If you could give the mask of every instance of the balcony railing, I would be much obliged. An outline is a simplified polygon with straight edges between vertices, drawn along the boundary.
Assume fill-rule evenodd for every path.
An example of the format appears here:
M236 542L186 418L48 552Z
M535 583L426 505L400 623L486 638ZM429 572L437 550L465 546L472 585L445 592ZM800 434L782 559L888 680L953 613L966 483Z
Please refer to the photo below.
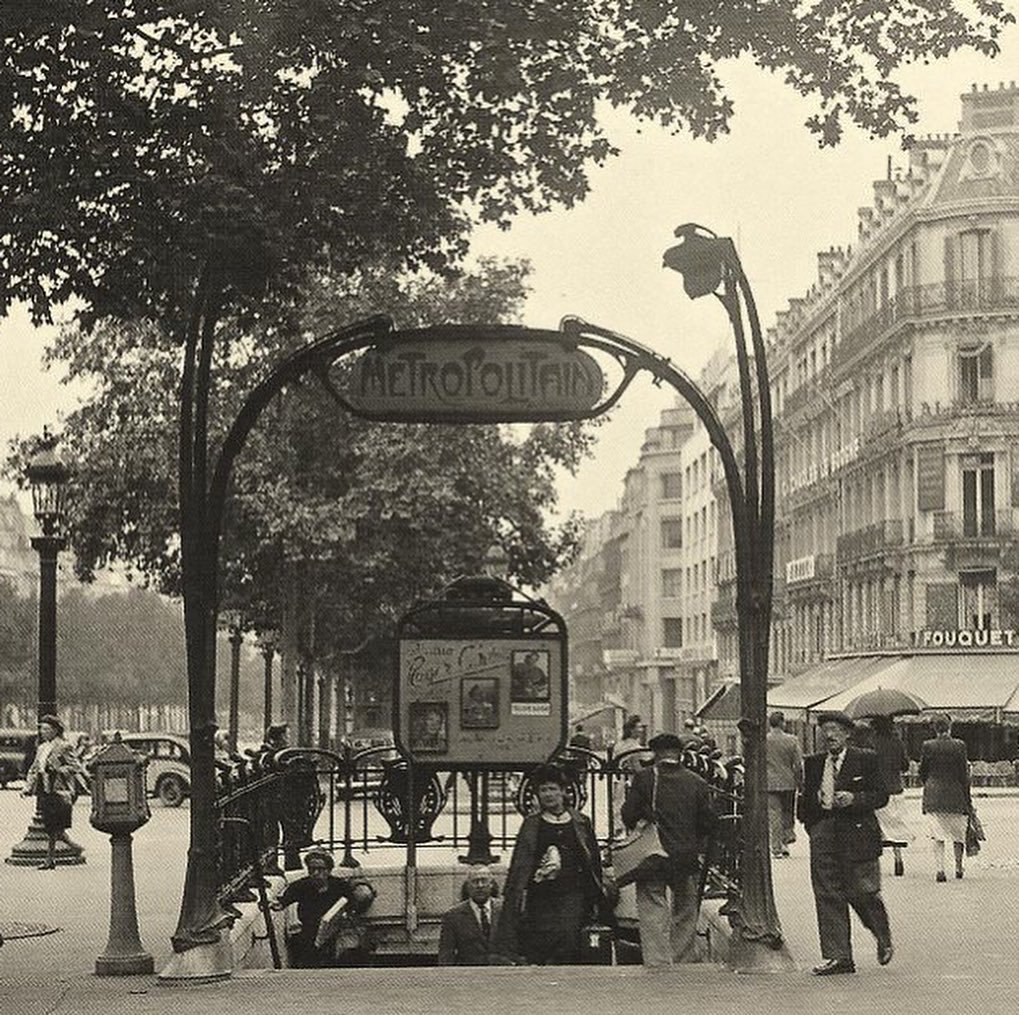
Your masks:
M1000 509L986 515L969 515L943 511L933 512L933 540L937 542L944 541L994 539L1002 537L1011 538L1016 534L1017 530L1012 511L1008 509Z
M844 563L881 552L889 548L902 546L904 528L902 519L889 519L840 535L837 540L837 556L840 563Z
M1019 277L994 276L986 279L937 283L903 289L885 304L853 327L845 329L840 343L834 347L832 362L836 368L844 366L901 321L912 318L945 314L1003 310L1019 308Z

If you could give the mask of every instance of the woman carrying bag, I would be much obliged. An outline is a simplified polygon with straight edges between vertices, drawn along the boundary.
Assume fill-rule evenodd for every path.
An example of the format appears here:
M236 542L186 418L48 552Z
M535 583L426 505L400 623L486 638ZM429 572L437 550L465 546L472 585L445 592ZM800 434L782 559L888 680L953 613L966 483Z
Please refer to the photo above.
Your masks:
M48 838L47 859L38 865L40 870L56 869L56 843L58 839L70 844L67 833L72 823L72 807L79 790L88 787L85 773L72 745L63 738L64 726L56 716L48 715L40 718L38 724L39 740L34 759L26 775L23 796L37 796L39 814Z

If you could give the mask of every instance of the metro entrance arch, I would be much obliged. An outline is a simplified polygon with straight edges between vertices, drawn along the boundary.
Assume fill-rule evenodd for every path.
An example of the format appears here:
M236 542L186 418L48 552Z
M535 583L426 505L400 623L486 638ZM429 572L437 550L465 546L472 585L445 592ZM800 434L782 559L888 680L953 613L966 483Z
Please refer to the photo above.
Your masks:
M232 468L261 412L284 387L312 374L347 411L379 421L455 423L573 421L597 417L616 404L638 373L671 385L696 413L720 457L728 495L736 560L736 605L743 714L740 724L746 764L740 897L729 907L733 965L746 971L789 964L772 890L766 807L765 722L774 527L774 472L769 381L762 336L751 289L731 241L689 224L676 230L680 243L665 253L665 265L681 273L689 296L716 295L727 311L734 335L741 390L743 464L715 409L693 381L668 358L624 336L572 316L557 331L498 325L451 325L399 332L388 317L375 317L332 332L288 356L253 389L228 432L213 472L201 541L210 549L209 574L216 575L219 543ZM192 750L191 848L179 922L174 938L175 959L162 975L166 978L230 974L221 967L220 931L230 916L218 913L215 898L215 775L210 752ZM191 702L191 741L203 741L215 727L214 696L207 687L200 703ZM615 363L622 375L610 392L593 352ZM330 376L335 365L358 353L353 369L342 378ZM753 353L748 351L743 320L745 302ZM214 615L216 605L213 587L203 608Z

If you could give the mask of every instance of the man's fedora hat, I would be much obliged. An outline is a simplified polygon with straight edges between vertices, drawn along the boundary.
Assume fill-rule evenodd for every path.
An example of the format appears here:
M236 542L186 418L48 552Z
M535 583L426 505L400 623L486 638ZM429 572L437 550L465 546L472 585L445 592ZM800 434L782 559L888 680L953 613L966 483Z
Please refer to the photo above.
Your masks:
M820 712L817 716L817 722L818 726L831 722L837 723L850 730L854 730L856 726L855 721L843 711L833 711Z
M673 733L663 732L651 738L648 742L648 746L652 751L677 750L682 749L683 744L679 737Z

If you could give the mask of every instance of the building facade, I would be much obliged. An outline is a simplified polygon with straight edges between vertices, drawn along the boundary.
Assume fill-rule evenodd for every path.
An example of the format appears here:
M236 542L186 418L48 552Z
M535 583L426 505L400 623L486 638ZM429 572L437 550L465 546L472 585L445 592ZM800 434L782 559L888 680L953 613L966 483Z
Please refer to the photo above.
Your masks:
M818 253L818 277L807 293L778 314L766 337L775 419L776 535L770 680L777 684L845 653L902 652L925 647L1019 648L1019 242L1019 91L1014 84L965 94L958 134L914 140L905 164L874 183L872 203L860 209L856 242ZM738 675L734 553L724 479L703 428L688 418L666 438L664 426L651 430L616 510L592 528L581 560L595 561L604 589L595 597L577 571L572 577L588 595L584 629L599 632L602 670L585 694L612 687L656 729L675 729L720 683ZM736 445L742 431L732 359L720 353L700 378ZM611 612L604 590L617 588L618 594Z

